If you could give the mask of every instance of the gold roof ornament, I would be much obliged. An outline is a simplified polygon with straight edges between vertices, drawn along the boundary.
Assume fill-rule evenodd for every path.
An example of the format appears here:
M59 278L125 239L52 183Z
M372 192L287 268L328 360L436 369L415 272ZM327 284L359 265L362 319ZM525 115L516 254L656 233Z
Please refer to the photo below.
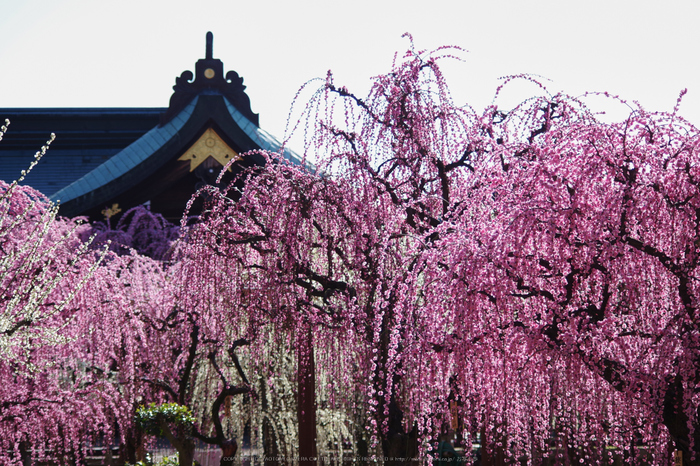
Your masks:
M183 154L178 160L183 161L190 160L190 173L206 160L212 158L218 162L221 166L225 166L230 160L236 160L240 158L239 154L229 146L223 140L212 128L208 128L196 142L188 149ZM230 165L227 171L231 171Z
M103 216L104 216L106 220L110 220L109 219L122 211L122 209L120 208L118 203L113 203L111 207L105 207L101 212Z

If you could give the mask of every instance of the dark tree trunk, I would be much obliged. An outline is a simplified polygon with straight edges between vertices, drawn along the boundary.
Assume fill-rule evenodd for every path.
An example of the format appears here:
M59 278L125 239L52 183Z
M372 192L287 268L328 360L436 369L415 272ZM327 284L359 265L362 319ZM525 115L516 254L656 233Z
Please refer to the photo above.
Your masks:
M370 464L368 459L369 455L369 447L368 443L363 436L364 434L363 430L358 427L355 433L357 440L357 446L358 465L364 466Z
M163 417L159 415L158 418L158 423L165 436L178 453L179 459L179 466L192 466L194 461L194 456L195 444L194 440L186 430L179 426L173 431Z
M119 464L129 463L133 464L139 461L144 460L143 456L142 439L140 432L133 429L126 434L126 441L120 448L118 460Z
M31 445L28 441L23 441L19 443L19 448L22 466L31 466L32 464L31 449Z
M416 464L418 452L417 433L417 429L415 424L410 432L405 432L403 425L403 412L393 399L389 405L389 428L386 435L382 439L382 447L385 458L384 463L388 465L403 465Z
M194 463L194 456L195 444L192 439L187 438L180 441L180 448L178 448L179 460L179 466L192 466Z
M263 420L262 432L263 442L263 449L264 457L263 464L266 466L278 466L281 464L286 464L287 459L285 460L280 460L280 452L277 435L274 427L269 418L265 417ZM266 383L267 382L261 379L259 391L263 412L269 412L269 404L267 398Z
M305 465L317 464L316 425L315 374L315 366L313 344L313 336L308 325L297 337L297 358L298 366L297 375L298 397L297 412L299 440L299 465Z
M280 455L279 448L277 442L277 437L275 433L274 428L268 418L263 418L263 425L262 429L263 433L264 461L264 466L280 466L281 462L279 461Z
M692 451L690 445L691 434L688 425L688 418L683 408L683 402L684 392L680 375L677 375L674 380L670 383L664 399L663 420L674 442L676 450L682 451L683 461L683 465L694 466L700 466L700 426L695 426L693 434L694 445ZM695 454L695 459L691 460L692 454Z

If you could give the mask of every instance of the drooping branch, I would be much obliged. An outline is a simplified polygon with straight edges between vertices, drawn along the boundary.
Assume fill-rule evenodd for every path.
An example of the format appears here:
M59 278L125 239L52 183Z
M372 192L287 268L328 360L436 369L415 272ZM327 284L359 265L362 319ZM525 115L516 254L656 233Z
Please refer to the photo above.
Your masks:
M247 386L225 387L220 391L212 405L212 421L215 428L216 444L220 445L225 438L221 422L220 413L221 408L227 397L251 392L250 387L246 385Z
M187 395L187 391L190 381L190 377L196 358L199 340L199 333L200 329L198 323L192 322L192 329L190 335L190 342L188 356L184 368L182 377L181 377L178 389L178 403L182 405L186 405Z
M228 352L230 357L233 361L239 375L246 386L249 386L250 384L242 368L237 355L235 351L238 347L248 345L251 343L247 340L242 338L235 341L229 349Z
M170 395L174 401L179 401L179 397L173 388L163 380L157 380L147 377L141 377L141 380L147 383L162 389L166 391Z
M8 329L4 330L0 333L10 337L15 333L22 328L31 326L35 321L31 319L22 319L14 324L13 326Z

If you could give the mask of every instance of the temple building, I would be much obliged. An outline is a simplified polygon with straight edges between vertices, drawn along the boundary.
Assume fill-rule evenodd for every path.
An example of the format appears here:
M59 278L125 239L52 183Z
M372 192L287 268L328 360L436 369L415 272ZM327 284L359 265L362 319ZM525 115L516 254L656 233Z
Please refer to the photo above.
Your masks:
M143 203L173 221L179 220L189 199L196 190L207 184L214 184L223 167L231 160L235 161L225 173L221 182L228 183L245 168L265 163L260 154L242 154L257 149L281 151L281 143L259 127L257 114L253 113L242 79L234 70L224 73L223 61L213 58L213 35L209 32L206 39L206 55L195 63L195 72L185 71L178 77L168 108L0 108L0 120L11 119L11 127L0 144L0 178L8 182L17 178L33 159L33 155L45 142L50 133L56 133L57 137L50 150L24 181L55 201L60 201L60 214L66 216L86 215L93 220L103 219L103 210L116 204L123 211ZM284 157L295 163L301 163L300 157L285 148Z

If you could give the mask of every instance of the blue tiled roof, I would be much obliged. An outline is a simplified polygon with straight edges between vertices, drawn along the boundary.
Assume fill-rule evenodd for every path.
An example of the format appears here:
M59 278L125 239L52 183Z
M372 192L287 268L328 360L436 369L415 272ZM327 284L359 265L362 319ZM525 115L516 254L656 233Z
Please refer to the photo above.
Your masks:
M49 196L96 168L157 125L165 108L0 108L0 122L7 118L11 120L11 126L0 144L0 179L10 182L18 177L21 171L28 167L35 153L46 141L51 133L56 133L56 138L48 152L27 176L23 182Z
M272 135L251 122L226 99L225 100L227 109L238 126L257 144L263 149L272 152L279 152L283 145ZM302 157L290 149L285 146L283 154L285 158L295 164L300 165L304 163ZM309 162L305 162L305 165L311 168Z
M161 126L154 127L146 132L139 138L82 176L51 195L52 200L61 202L64 213L72 215L93 207L127 191L153 174L191 139L195 137L202 127L214 123L228 129L230 137L236 141L242 151L258 148L272 152L282 153L284 158L297 165L303 165L307 168L313 170L313 165L305 161L296 153L285 147L275 138L252 122L229 101L227 97L214 90L205 90L191 100L182 110ZM260 156L253 156L247 163L265 163Z
M140 138L97 167L80 178L52 195L51 200L56 201L66 202L88 193L93 190L122 175L133 169L151 155L155 151L177 134L190 117L196 105L198 98L195 97L176 117L162 127L154 127Z
M22 183L33 187L46 195L51 195L59 189L102 164L118 151L110 149L102 150L62 150L50 149L35 168L28 175ZM10 182L18 178L21 171L27 169L36 150L12 151L2 150L2 143L0 143L0 159L2 163L2 174L1 178L5 181Z

